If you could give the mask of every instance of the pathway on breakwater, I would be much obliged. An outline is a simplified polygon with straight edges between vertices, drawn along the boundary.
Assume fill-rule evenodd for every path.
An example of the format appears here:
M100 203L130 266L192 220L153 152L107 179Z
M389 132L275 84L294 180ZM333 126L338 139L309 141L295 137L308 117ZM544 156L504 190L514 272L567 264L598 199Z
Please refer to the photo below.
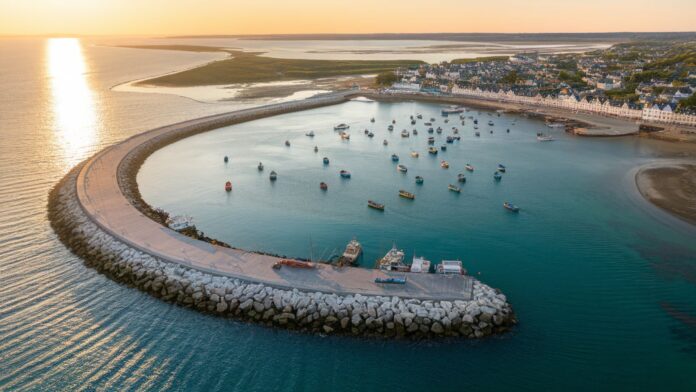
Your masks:
M166 261L216 275L231 277L264 284L283 289L298 289L304 291L334 293L341 295L355 294L400 297L424 300L470 300L475 279L467 276L446 276L431 274L409 274L407 285L379 285L374 283L375 277L384 277L388 274L383 271L349 267L341 269L323 264L312 270L299 270L285 267L278 270L271 268L278 258L236 249L225 248L189 238L161 225L142 214L122 192L118 175L119 167L132 151L138 147L164 137L171 141L176 140L176 134L187 135L228 125L283 113L344 102L358 92L347 91L329 94L294 102L276 104L191 120L142 133L104 150L92 158L84 165L77 178L77 193L79 202L86 214L102 229L119 240L136 249Z

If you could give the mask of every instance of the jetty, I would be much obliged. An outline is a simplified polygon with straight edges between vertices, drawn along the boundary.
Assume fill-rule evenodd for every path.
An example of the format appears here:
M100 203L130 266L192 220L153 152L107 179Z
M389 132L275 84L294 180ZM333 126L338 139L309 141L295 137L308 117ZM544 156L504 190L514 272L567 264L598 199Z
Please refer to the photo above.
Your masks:
M478 338L507 330L515 321L514 314L504 295L469 276L441 276L433 274L409 274L408 284L384 285L375 282L396 277L393 273L378 270L317 264L314 268L277 268L280 258L200 241L183 235L158 222L152 208L141 199L135 177L144 160L157 149L191 135L229 125L289 112L342 103L356 95L355 89L292 102L275 104L195 119L155 129L135 136L103 150L71 171L52 191L49 204L49 214L54 228L64 243L94 267L112 277L163 299L209 312L296 329L328 333L387 336L459 336Z

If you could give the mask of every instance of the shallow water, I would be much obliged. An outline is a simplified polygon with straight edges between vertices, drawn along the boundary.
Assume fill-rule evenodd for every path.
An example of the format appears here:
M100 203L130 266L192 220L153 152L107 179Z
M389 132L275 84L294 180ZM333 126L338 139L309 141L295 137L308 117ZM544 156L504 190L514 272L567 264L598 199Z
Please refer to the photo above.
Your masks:
M449 248L485 281L506 291L520 316L521 324L512 334L478 342L419 343L374 341L301 335L207 316L168 304L113 282L86 267L57 240L46 219L47 192L73 165L106 146L152 127L235 108L234 104L202 104L177 96L112 92L110 86L208 61L200 54L106 48L85 42L3 38L0 42L0 234L0 390L172 389L177 390L367 390L542 389L693 389L696 366L693 242L673 221L647 211L620 180L633 165L664 153L661 145L632 139L592 140L563 138L541 149L520 129L511 134L531 156L569 157L541 170L535 160L497 154L512 148L503 134L460 143L462 151L478 142L489 155L468 155L477 167L449 217L441 218L452 228L439 238L418 227L409 236L375 234L370 252L377 254L379 236L404 244L430 237L427 255L436 261ZM320 214L301 204L297 195L284 195L292 206L308 212L299 226L311 233L315 250L342 245L354 234L368 245L367 227L360 215L366 216L364 184L371 183L350 149L362 152L375 163L375 177L389 179L388 187L375 189L389 209L372 224L391 230L425 206L440 210L439 203L450 196L443 188L440 168L427 173L426 183L412 206L394 198L398 177L380 148L371 149L354 127L350 146L341 145L325 126L350 117L363 122L379 104L353 103L296 115L306 123L292 125L289 117L264 120L268 139L256 147L258 154L283 153L279 158L264 158L268 168L275 164L281 176L273 189L264 175L259 178L259 193L281 219L288 219L279 197L270 198L270 189L305 192L295 184L307 180L306 195L315 201L318 170L313 152L301 152L306 127L313 126L327 144L320 147L337 155L326 174L331 186L326 199L331 205L341 189L335 171L342 158L356 176L345 187L345 212L333 208ZM214 181L198 189L212 207L235 213L227 219L233 245L242 242L236 220L244 219L244 211L230 209L256 183L256 155L236 149L235 131L254 137L252 128L239 128L225 137L234 141L186 159L201 159ZM248 246L307 255L310 236L296 233L294 216L290 227L280 228L297 240L284 245L278 235L246 239ZM581 201L591 219L574 209L560 213L543 206L540 199L558 208L569 194L561 186L585 190L572 198ZM511 169L498 188L491 187L489 165L501 160ZM315 223L332 215L356 221L359 227L349 228L329 220L324 235ZM509 216L498 203L506 197L524 207L519 216ZM231 176L236 187L229 200L221 191L221 180ZM560 168L571 173L585 172L576 185L563 177ZM456 219L463 215L489 217L476 225ZM220 163L223 151L233 158L226 170ZM557 197L528 190L535 183ZM250 230L270 221L261 215L259 223L247 222ZM194 214L200 226L213 225L202 215ZM285 137L294 141L290 153L281 145ZM546 182L530 167L552 176ZM186 197L180 190L160 196ZM586 156L575 168L570 160ZM306 176L295 165L307 165ZM435 202L427 205L426 189ZM248 164L237 160L247 154ZM421 155L424 171L428 157Z

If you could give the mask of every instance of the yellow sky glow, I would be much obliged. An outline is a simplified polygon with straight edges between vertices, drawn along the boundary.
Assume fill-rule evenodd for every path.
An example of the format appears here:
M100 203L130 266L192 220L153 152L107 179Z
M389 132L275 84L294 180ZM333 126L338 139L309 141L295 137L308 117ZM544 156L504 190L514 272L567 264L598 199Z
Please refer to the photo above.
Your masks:
M82 35L160 35L317 33L446 32L594 32L621 31L696 31L696 1L692 0L551 0L508 0L478 1L456 0L282 0L25 0L0 0L0 35L44 35L59 34Z

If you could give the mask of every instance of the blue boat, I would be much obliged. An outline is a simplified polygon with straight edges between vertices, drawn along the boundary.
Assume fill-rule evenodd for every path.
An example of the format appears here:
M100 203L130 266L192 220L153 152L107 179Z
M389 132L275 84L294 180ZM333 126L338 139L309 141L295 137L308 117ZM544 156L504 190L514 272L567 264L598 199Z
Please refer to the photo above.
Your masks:
M500 181L502 177L502 175L498 172L496 171L493 176L495 180Z
M328 157L324 157L323 160L324 165L328 165L329 163L329 159Z
M343 178L351 178L351 173L349 171L345 170L341 170L340 172L340 176Z
M399 160L399 156L396 154L392 154L391 156L391 160L395 162L398 162Z
M404 277L389 277L385 278L377 277L379 278L375 278L375 283L382 284L406 284L406 278Z

